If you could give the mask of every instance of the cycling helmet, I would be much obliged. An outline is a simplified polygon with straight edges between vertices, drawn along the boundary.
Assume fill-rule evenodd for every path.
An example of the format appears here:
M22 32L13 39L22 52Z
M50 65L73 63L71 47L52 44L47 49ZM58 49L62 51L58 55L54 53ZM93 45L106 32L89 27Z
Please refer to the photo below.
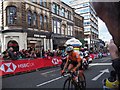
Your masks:
M67 55L68 54L64 53L60 56L65 57L67 57Z
M74 50L73 46L68 46L66 49L67 52L70 52Z

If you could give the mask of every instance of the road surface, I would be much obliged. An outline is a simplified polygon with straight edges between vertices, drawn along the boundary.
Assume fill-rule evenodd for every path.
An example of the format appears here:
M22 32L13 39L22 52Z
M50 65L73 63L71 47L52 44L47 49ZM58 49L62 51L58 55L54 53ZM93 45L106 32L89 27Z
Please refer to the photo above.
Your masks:
M47 88L51 89L54 88L62 88L63 86L63 84L66 78L61 76L60 73L60 67L56 67L47 69L41 70L39 70L34 72L18 75L2 78L2 88L42 88L40 89ZM103 79L108 77L109 76L109 72L113 69L111 65L111 58L109 57L105 57L101 59L96 59L90 64L89 69L84 71L87 83L87 88L102 88L102 81Z

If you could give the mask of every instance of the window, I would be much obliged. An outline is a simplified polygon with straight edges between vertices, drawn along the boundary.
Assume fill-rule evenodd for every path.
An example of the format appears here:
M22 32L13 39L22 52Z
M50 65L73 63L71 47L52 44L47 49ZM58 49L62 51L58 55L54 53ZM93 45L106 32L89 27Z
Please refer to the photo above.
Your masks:
M71 32L70 28L71 29L69 24L68 26L68 34L69 36Z
M68 11L68 19L72 20L71 19L71 13L72 12Z
M57 33L60 34L60 22L58 20L57 25Z
M61 16L65 17L65 9L63 7L62 10Z
M68 35L71 35L72 37L73 31L73 26L69 25L68 26Z
M85 3L84 2L83 7L88 6L89 6L89 3Z
M34 3L38 2L35 0L34 0L30 0Z
M40 0L40 4L42 7L43 3L43 0Z
M7 23L10 24L16 24L17 20L16 22L17 16L17 11L16 7L12 6L8 7L7 8Z
M89 8L83 8L85 9L81 9L80 12L81 14L84 13L90 12Z
M53 3L52 8L52 12L56 14L59 14L59 6L57 4Z
M37 13L34 13L33 16L33 25L37 27L38 26L37 23Z
M53 21L53 32L56 33L57 33L57 23L54 19Z
M56 6L57 10L57 14L59 14L59 6L58 5Z
M48 30L48 19L46 15L44 18L44 22L46 26L46 30Z
M43 6L46 7L47 7L47 1L45 0L43 0Z
M56 5L57 4L53 3L52 8L52 12L55 13L56 13Z
M85 23L84 21L84 26L89 25L90 25L90 21L86 21Z
M90 31L90 28L84 28L84 31Z
M53 20L53 32L56 33L60 34L61 27L61 23L59 21Z
M28 11L28 26L31 26L32 24L32 15L31 11Z
M43 31L44 28L43 17L43 15L40 15L40 26Z
M72 37L73 33L73 28L74 27L70 26L70 34Z
M65 18L68 18L68 11L66 11L65 14Z

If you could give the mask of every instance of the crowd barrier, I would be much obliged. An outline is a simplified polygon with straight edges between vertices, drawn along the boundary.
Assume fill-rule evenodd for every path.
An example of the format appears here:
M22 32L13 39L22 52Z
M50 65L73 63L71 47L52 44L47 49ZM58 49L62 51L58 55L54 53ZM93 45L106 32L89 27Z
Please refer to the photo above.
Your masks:
M42 58L30 59L20 60L16 60L2 61L0 63L0 76L2 76L8 74L15 74L21 72L27 72L32 70L36 70L41 68L53 66L60 65L62 63L61 58L62 57L48 57L46 58Z

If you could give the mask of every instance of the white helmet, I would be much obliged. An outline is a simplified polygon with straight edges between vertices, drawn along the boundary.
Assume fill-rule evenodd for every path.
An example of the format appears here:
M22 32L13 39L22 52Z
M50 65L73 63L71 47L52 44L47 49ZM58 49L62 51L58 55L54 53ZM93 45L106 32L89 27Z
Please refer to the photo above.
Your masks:
M68 46L66 49L67 52L70 52L74 50L73 46Z

